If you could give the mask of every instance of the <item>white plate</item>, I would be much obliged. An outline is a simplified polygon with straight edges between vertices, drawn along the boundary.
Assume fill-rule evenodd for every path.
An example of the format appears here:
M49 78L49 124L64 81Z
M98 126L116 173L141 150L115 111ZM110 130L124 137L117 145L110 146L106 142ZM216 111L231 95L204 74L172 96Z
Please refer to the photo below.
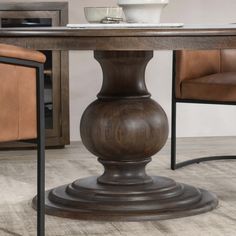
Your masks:
M110 24L101 24L97 23L99 24L67 24L67 27L70 28L89 28L87 29L96 28L103 28L101 29L108 28L118 28L116 29L123 28L173 28L183 27L185 25L182 23L167 23L153 24L135 23L128 23Z

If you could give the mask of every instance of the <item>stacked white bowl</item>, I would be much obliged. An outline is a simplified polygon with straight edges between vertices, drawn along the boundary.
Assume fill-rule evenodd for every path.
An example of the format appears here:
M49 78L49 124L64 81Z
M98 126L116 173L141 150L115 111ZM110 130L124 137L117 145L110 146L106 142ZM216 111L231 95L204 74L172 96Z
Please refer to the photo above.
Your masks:
M120 7L122 7L126 18L126 21L130 23L152 23L156 24L160 23L160 19L162 10L169 2L169 0L117 0Z
M123 12L121 7L85 7L84 10L85 16L88 22L91 23L101 23L102 20L108 17L109 18L122 18L123 16Z

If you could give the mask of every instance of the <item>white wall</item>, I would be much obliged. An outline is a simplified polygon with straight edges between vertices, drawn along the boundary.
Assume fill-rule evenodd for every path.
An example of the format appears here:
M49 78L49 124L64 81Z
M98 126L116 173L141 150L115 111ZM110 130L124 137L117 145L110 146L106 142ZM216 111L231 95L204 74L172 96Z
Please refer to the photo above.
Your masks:
M98 64L93 58L92 52L76 52L74 51L70 53L70 106L71 128L71 140L80 140L79 129L79 122L82 114L87 105L95 99L101 85L102 79L101 69ZM236 109L228 106L186 105L178 105L178 127L177 134L179 137L188 136L221 136L236 135L236 130L235 120L236 114ZM236 0L170 0L170 4L165 9L162 16L162 22L182 22L186 24L215 24L236 22L236 13L235 15L236 4ZM167 113L168 117L170 118L171 85L172 55L170 51L163 51L159 52L155 52L155 56L148 66L146 75L147 85L154 98L161 104ZM69 0L70 7L70 23L82 23L86 22L83 13L83 6L111 6L116 4L116 0Z

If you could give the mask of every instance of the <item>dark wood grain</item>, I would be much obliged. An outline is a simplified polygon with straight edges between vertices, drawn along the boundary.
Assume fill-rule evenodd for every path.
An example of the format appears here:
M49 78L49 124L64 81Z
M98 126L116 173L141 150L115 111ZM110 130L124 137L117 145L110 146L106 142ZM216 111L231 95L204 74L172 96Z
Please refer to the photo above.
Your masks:
M22 37L14 36L13 35L9 37L4 37L0 35L0 42L5 43L12 44L29 48L34 48L38 47L38 49L43 50L107 50L111 51L118 50L124 51L125 50L133 50L137 51L148 50L173 50L196 49L207 49L236 48L236 36L219 36L203 37L199 36L193 37L180 36L172 37L164 36L166 37L154 37L156 36L148 37L143 36L141 37L119 37L121 36L113 37L94 37L69 36L64 36L48 37L50 36L38 37L36 33L35 35L30 37L26 37L22 33Z
M46 203L46 210L47 214L63 217L91 220L122 221L157 220L181 217L198 214L212 210L217 206L218 202L216 197L207 191L183 184L177 183L169 178L150 176L146 173L146 165L151 161L151 157L163 147L168 137L168 123L166 115L160 105L151 99L146 87L144 78L146 66L153 55L153 51L95 51L95 57L101 65L103 72L103 84L97 100L90 104L83 114L80 125L82 140L87 149L97 157L99 162L104 166L104 173L100 176L80 179L70 184L58 187L47 192ZM32 207L36 207L37 199L34 198Z
M113 52L95 51L95 57L99 62L103 70L103 84L97 100L88 107L84 113L81 120L81 137L84 144L88 150L97 156L105 168L105 173L97 180L100 182L118 184L139 184L151 180L146 176L145 169L146 164L150 161L149 158L161 149L164 145L168 136L168 124L166 114L158 104L150 98L150 95L146 88L144 77L146 66L149 61L153 56L152 51L128 52Z

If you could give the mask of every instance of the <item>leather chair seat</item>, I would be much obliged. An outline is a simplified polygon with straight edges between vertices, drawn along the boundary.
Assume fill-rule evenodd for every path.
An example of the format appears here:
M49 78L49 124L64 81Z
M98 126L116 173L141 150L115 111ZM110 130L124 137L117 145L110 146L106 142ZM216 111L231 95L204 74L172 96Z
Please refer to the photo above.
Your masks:
M181 98L184 99L194 99L211 101L234 102L236 102L236 72L226 72L222 73L217 73L193 79L185 80L182 81L180 85L180 90Z

